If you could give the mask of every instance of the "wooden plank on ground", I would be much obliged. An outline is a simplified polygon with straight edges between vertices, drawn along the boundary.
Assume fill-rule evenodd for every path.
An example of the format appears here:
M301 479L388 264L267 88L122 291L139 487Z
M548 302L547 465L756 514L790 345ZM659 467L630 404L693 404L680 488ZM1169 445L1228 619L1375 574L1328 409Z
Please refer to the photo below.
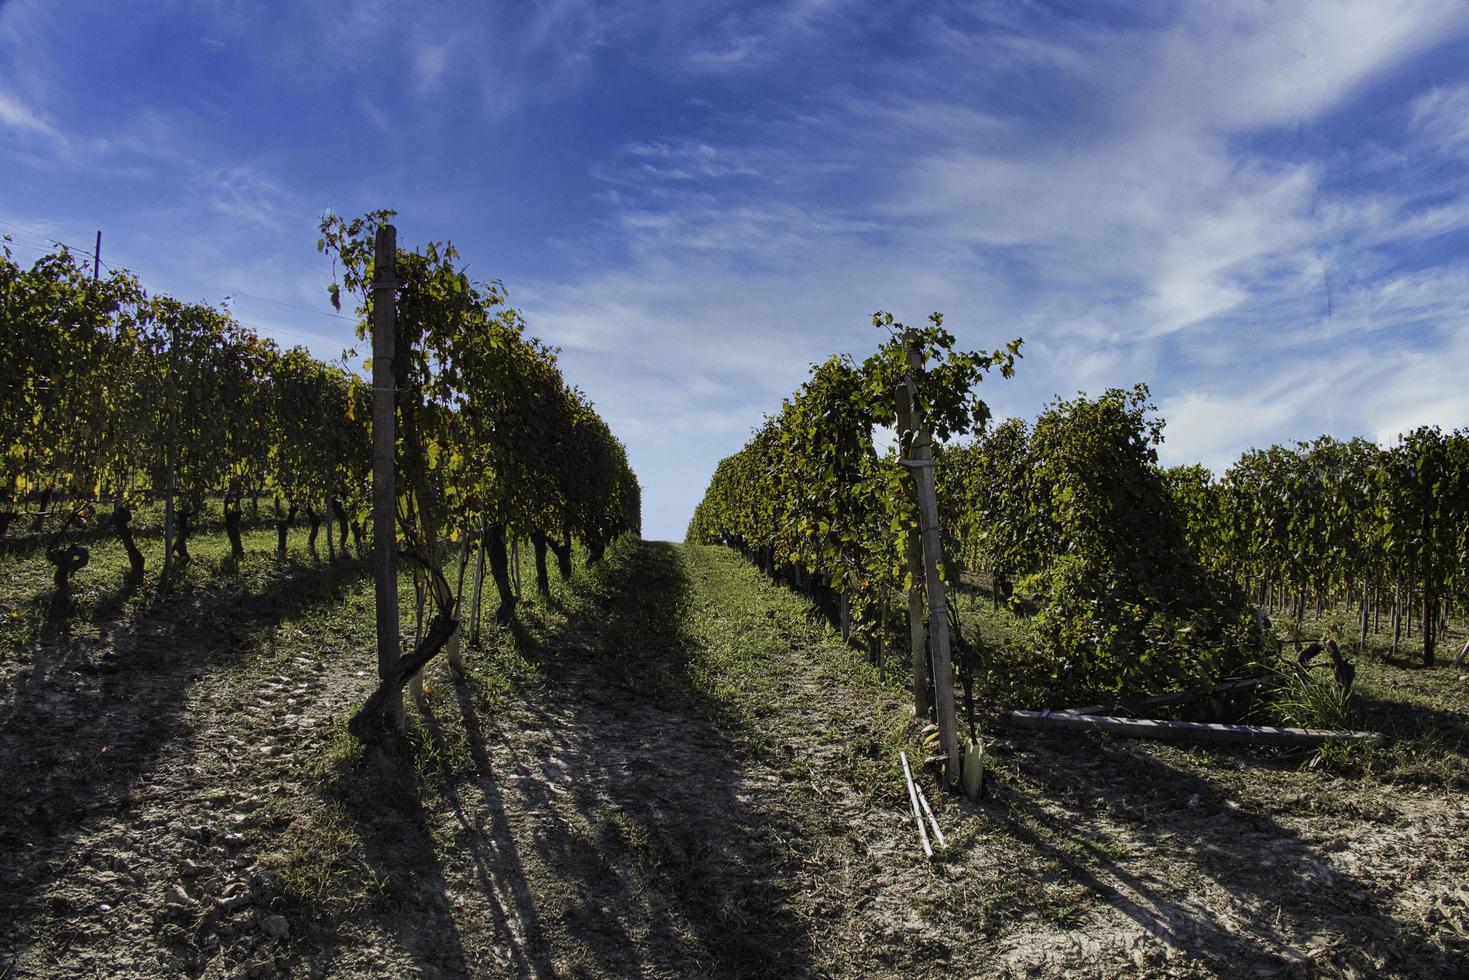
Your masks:
M1099 715L1086 715L1065 711L1012 711L1008 718L1015 727L1067 731L1102 731L1114 736L1240 744L1267 744L1297 746L1316 746L1335 741L1381 741L1384 737L1377 733L1302 729L1269 726L1237 725L1128 718Z

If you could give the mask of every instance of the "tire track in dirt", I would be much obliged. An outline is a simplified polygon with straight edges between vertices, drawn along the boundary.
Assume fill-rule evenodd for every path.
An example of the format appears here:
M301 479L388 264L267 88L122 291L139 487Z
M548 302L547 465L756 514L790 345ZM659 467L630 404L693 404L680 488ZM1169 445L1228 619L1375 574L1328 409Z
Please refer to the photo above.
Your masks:
M101 651L84 652L71 669L50 671L45 688L15 699L0 732L7 770L29 777L18 794L20 811L31 819L9 828L5 842L14 875L4 890L8 951L3 963L17 976L106 976L225 975L271 960L270 949L287 939L271 916L272 879L258 858L277 828L274 803L298 790L299 762L348 694L328 661L315 654L276 655L274 642L288 621L323 597L315 587L302 588L301 575L321 577L315 570L292 570L270 592L296 587L301 594L260 620L271 595L246 597L227 584L186 601L165 619L154 617L114 634Z

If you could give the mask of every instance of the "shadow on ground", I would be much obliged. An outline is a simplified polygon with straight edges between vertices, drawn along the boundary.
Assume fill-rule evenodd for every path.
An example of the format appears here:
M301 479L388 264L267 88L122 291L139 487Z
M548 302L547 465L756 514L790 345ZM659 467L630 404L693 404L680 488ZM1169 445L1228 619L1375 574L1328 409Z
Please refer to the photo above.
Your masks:
M1428 976L1445 965L1437 951L1421 947L1421 936L1405 934L1386 906L1383 884L1356 878L1324 863L1322 850L1264 812L1238 805L1216 779L1158 757L1145 749L1090 739L1043 737L1023 751L1025 771L1050 799L1008 792L989 810L1002 831L1042 864L1065 874L1056 881L1074 883L1133 921L1144 932L1228 975L1310 975L1329 963L1332 972L1371 974L1385 967ZM1306 959L1305 941L1332 929L1346 940L1315 961ZM1033 907L1057 909L1058 903L1032 896Z
M167 745L187 736L187 689L208 672L240 664L266 647L276 625L317 606L338 602L340 591L366 574L365 564L342 563L332 566L270 565L266 580L223 579L162 598L126 622L103 623L97 650L77 650L66 645L65 623L49 623L35 647L31 664L6 684L0 709L0 784L7 788L9 811L0 828L0 865L7 869L0 893L0 921L8 922L7 941L21 944L42 918L64 922L80 909L42 907L40 896L62 868L75 861L74 842L93 815L132 822L132 788L153 770Z
M799 831L778 807L763 806L740 762L747 757L739 724L701 693L690 667L696 644L685 623L689 584L677 549L666 543L624 541L585 582L593 597L550 636L519 635L545 672L545 683L497 711L472 676L456 681L452 699L423 715L432 749L442 757L454 756L461 737L464 765L446 778L415 775L406 759L390 782L425 786L421 793L394 792L391 806L355 810L375 872L394 880L416 875L429 892L406 908L393 901L376 909L383 917L412 916L402 940L414 963L454 973L500 971L524 976L625 975L777 976L809 973L811 948L804 922L787 892L802 858L788 841ZM345 772L332 791L339 794L362 773ZM468 950L447 962L437 950Z

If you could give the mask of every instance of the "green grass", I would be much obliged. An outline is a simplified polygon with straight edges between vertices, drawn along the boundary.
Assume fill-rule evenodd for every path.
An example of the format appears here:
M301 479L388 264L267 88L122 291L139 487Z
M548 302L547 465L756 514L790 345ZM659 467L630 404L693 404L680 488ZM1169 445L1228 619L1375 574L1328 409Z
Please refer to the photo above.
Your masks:
M922 758L902 664L896 664L885 680L863 653L843 643L837 631L817 614L806 596L765 578L738 554L726 548L685 545L681 552L694 598L688 611L689 632L697 644L690 672L700 689L748 729L761 731L770 743L836 746L835 762L852 783L870 796L888 798L904 795L898 752L905 749L913 759ZM801 697L840 696L849 702L834 726L812 731L801 726L808 722L798 707ZM792 661L810 665L813 687L793 694L787 686Z
M134 534L148 561L146 581L130 588L126 555L107 522L68 535L90 549L90 563L75 576L66 602L58 601L41 537L27 532L28 522L18 522L0 548L0 679L27 672L49 677L59 663L78 664L105 654L116 633L172 636L185 629L237 643L238 655L225 662L218 679L245 704L268 678L286 672L292 659L301 655L358 664L363 679L375 674L373 589L367 561L349 554L327 561L324 530L315 555L306 548L305 519L299 518L289 534L287 558L279 560L268 505L254 522L247 503L243 542L247 556L234 563L216 505L198 520L189 542L192 559L164 589L157 581L162 555L161 508L144 508L134 516ZM285 828L266 856L288 900L345 913L388 895L390 883L360 859L365 845L361 816L385 794L402 802L449 787L473 768L464 726L433 722L460 712L441 657L427 668L423 706L410 704L403 755L409 765L385 766L345 731L346 715L339 716L306 775L316 789L300 812L287 813L278 797L269 804ZM543 668L533 652L587 607L589 587L606 577L601 571L582 569L580 552L572 583L563 583L551 562L549 599L536 593L533 550L526 544L518 553L522 595L514 631L493 626L494 585L486 575L481 649L465 652L467 683L479 712L492 712L516 691L544 683ZM412 641L415 602L411 574L405 571L399 581L400 618L407 643ZM267 602L250 598L289 593L290 609L278 617ZM445 564L455 579L457 548Z
M1353 730L1357 722L1355 700L1350 692L1337 684L1332 674L1322 669L1310 670L1288 667L1284 673L1282 682L1262 706L1263 719L1269 723L1289 727L1343 731Z
M485 624L483 649L464 652L469 677L456 685L441 658L429 667L422 704L410 703L408 731L396 755L367 749L346 733L344 715L325 731L305 770L306 793L266 804L278 832L264 857L288 906L312 910L325 921L398 908L413 900L407 867L443 867L463 841L443 815L458 792L484 768L468 718L490 718L513 700L555 692L556 672L590 664L599 679L668 708L700 712L719 731L733 767L744 757L772 764L795 794L817 765L887 808L907 809L897 751L921 758L902 662L881 678L862 652L848 647L802 594L770 581L730 550L624 541L610 549L604 562L562 583L553 568L551 598L536 596L531 550L519 555L524 597L513 630ZM1346 650L1358 668L1354 726L1389 734L1386 746L1330 746L1315 756L1199 747L1118 745L1102 740L996 738L994 795L945 823L952 856L983 852L995 861L996 874L954 876L926 915L962 918L980 936L994 935L1023 918L1070 928L1084 921L1097 895L1084 885L1092 871L1130 860L1126 843L1057 819L1039 800L1086 806L1067 797L1079 774L1109 770L1132 803L1106 812L1131 827L1131 809L1192 813L1195 792L1216 809L1227 794L1246 806L1372 821L1399 784L1464 786L1469 768L1469 670L1418 668L1376 636L1365 653ZM371 581L361 560L313 560L298 529L285 562L275 559L273 529L247 530L247 559L229 568L226 537L217 528L200 530L192 545L197 559L169 592L148 585L124 595L125 557L109 536L92 541L93 563L79 575L70 611L55 611L46 558L23 541L0 549L0 635L8 673L63 654L103 647L119 628L167 630L188 622L215 632L238 631L240 650L226 674L242 698L302 653L373 672ZM611 853L678 895L700 895L709 864L673 829L623 799L596 813L593 831ZM992 674L1013 679L979 691L990 723L998 710L1035 694L1025 679L1043 667L1027 661L1027 624L980 596L958 589L959 614L996 654ZM306 597L278 620L251 606L256 624L235 622L236 597L272 589ZM404 629L412 631L412 588L406 574L400 586ZM1175 792L1145 775L1165 765L1183 780ZM798 818L817 828L823 805L814 792ZM1308 634L1343 629L1328 618L1306 624ZM957 857L930 866L936 878L957 871ZM1040 757L1059 774L1051 784L1036 775ZM918 773L937 802L932 771Z
M601 566L578 569L571 583L557 585L551 601L521 603L516 630L487 629L485 650L465 654L470 676L462 686L451 681L442 665L430 673L422 703L409 702L407 734L398 750L408 765L389 765L379 750L365 750L339 726L311 770L316 803L293 823L290 836L272 858L293 901L320 904L320 896L335 889L357 897L333 899L333 908L392 907L394 883L360 875L380 837L392 835L397 824L450 806L458 787L480 773L459 697L468 696L473 711L485 718L509 697L536 696L565 658L589 658L599 678L664 708L697 711L712 723L735 753L790 767L817 747L829 747L830 763L865 793L907 805L897 758L900 747L918 758L916 734L900 677L879 682L876 669L813 614L807 598L768 581L735 553L719 548L680 548L623 539L610 548ZM613 806L602 818L602 836L650 876L683 880L703 874L694 858L666 850L671 834ZM845 699L835 711L803 712L803 703L822 695ZM810 666L814 688L791 687L792 663ZM319 853L335 856L323 868Z

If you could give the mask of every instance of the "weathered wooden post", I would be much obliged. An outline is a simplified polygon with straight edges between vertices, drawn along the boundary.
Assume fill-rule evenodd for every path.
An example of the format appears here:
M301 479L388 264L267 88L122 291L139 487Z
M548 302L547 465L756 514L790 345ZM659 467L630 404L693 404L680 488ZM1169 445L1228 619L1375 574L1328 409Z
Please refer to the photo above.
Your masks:
M177 372L178 350L178 337L177 312L174 313L175 319L170 328L169 371L169 390L170 406L167 426L166 477L164 527L164 553L161 574L161 583L169 582L174 546L177 449L178 385Z
M922 585L924 577L921 540L919 530L908 530L905 543L908 571L909 586L906 592L912 661L912 680L915 714L920 719L928 718L932 708L930 693L930 672L924 632ZM908 447L902 442L902 433L915 430L912 408L912 396L908 384L899 384L897 391L897 418L899 434L900 461L906 464L908 460Z
M332 469L330 465L324 467L324 496L323 500L324 512L324 517L326 524L326 537L329 561L335 561L336 556L334 542L334 519L331 506L332 499L331 482Z
M480 610L486 558L487 530L482 523L478 533L479 537L477 551L476 568L474 578L472 606L470 619L471 623L470 645L477 647L480 641Z
M386 680L399 662L400 649L396 549L396 385L394 367L396 352L396 227L385 224L377 230L375 245L375 277L372 285L373 351L373 539L378 670L380 680ZM383 715L396 732L403 727L402 689L396 687L383 705Z
M913 378L923 370L923 356L916 348L908 347L909 376L905 383L910 394L910 417L915 424L909 458L903 463L912 470L917 489L925 587L928 601L930 646L936 719L946 760L947 783L954 785L960 781L960 763L948 624L946 589L940 570L943 563L941 530L938 512L931 439L918 408Z
M461 639L464 632L463 623L463 597L465 578L469 557L471 535L467 529L463 529L458 569L458 578L454 601L454 617L458 625L451 636L447 649L448 662L454 670L462 671L463 665L461 650Z

